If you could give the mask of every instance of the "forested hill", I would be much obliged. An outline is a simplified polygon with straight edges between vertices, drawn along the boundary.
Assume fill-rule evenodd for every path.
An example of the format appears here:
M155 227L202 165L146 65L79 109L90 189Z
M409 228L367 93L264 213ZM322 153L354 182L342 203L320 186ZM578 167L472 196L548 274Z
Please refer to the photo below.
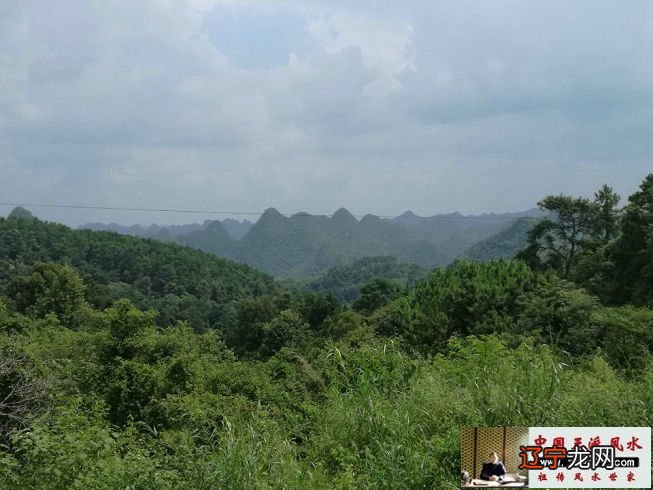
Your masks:
M350 303L358 298L362 288L374 281L381 285L383 280L399 287L414 286L417 281L428 273L428 269L412 264L400 262L393 257L382 257L369 257L361 259L351 264L333 267L325 274L307 284L308 289L325 294L331 293L340 301Z
M466 258L474 260L487 261L499 259L511 259L521 250L527 246L528 238L528 232L537 222L539 218L523 217L517 220L508 228L477 243L468 249L462 254L461 258Z
M79 272L87 285L86 296L92 306L103 307L120 297L127 297L143 308L153 308L159 311L163 323L180 319L192 320L196 328L206 328L220 322L226 306L231 302L276 291L277 287L272 278L246 265L228 261L188 247L109 232L98 232L87 230L73 230L63 225L26 217L12 217L5 219L0 217L0 288L4 287L11 276L30 273L37 262L52 262L71 265Z

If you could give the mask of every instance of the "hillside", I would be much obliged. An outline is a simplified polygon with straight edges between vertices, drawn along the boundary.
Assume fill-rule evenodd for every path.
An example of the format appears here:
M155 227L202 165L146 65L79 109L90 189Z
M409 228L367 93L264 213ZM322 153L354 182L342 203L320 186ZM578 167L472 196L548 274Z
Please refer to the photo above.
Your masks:
M427 274L428 269L412 264L399 262L395 257L366 257L351 264L338 266L329 269L326 274L308 283L306 287L310 290L325 294L330 293L343 302L350 303L357 299L362 286L376 279L384 279L392 281L403 287L413 286L419 279Z
M36 262L52 262L68 264L76 268L88 284L87 299L95 306L104 307L120 297L127 297L143 308L154 308L160 311L161 321L190 320L200 329L221 324L227 305L235 301L275 291L277 287L270 277L246 265L234 263L188 247L109 232L96 232L88 230L73 230L61 224L44 222L34 218L0 218L0 288L4 287L11 276L28 272Z
M466 250L461 257L485 262L498 259L510 259L514 257L516 253L526 247L527 243L527 233L534 225L538 221L537 218L528 218L524 217L517 220L508 228L499 232L492 236L482 240Z

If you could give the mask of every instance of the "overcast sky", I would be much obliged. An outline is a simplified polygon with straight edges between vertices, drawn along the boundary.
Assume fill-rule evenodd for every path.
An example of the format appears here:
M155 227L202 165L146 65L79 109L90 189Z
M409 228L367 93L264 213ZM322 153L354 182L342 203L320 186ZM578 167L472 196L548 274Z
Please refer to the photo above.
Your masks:
M298 1L179 1L1 0L0 5L0 201L151 208L170 208L258 212L272 205L282 212L331 213L343 205L355 214L395 215L409 209L422 216L445 212L515 211L530 208L545 194L557 193L590 196L602 183L609 183L624 197L633 192L645 175L653 170L653 1L418 1L414 0ZM89 221L177 223L202 220L211 216L97 211L72 211L32 208L36 215L73 224ZM0 216L10 209L0 206Z

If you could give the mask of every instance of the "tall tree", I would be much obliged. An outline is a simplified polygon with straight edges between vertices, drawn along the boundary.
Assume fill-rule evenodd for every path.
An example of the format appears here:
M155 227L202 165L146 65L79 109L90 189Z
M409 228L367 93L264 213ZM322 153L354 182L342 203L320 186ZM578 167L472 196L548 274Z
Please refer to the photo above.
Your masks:
M568 277L572 267L583 247L594 234L595 224L593 204L587 199L561 195L546 197L538 203L539 208L550 212L550 218L544 219L535 225L528 233L528 246L519 256L532 264L536 261L538 265L547 265L558 271L564 277Z
M583 262L581 277L591 277L594 273L588 265L594 262L587 259L617 236L619 228L619 212L618 205L620 198L609 185L603 185L594 195L594 200L561 195L546 197L538 203L539 208L549 212L549 217L538 222L528 233L528 246L517 255L533 267L538 268L550 267L557 271L562 277L578 279L575 269L579 263Z
M637 304L653 304L653 173L647 175L641 184L639 190L629 197L629 203L624 210L621 222L621 234L619 238L611 249L610 256L614 263L613 276L615 283L615 303L631 302Z
M594 209L594 233L599 240L606 242L615 238L618 232L618 223L619 213L618 204L620 200L620 196L609 186L604 184L595 194L592 205Z

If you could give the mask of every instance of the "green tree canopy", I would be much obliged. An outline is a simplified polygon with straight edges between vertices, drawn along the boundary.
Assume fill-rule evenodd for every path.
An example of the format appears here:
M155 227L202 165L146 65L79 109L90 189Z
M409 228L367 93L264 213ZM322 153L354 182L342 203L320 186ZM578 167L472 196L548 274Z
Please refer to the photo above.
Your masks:
M621 222L621 235L611 248L609 255L614 264L611 280L615 281L614 298L616 303L631 302L635 304L648 305L653 305L653 173L646 176L641 184L639 190L629 197L629 202L624 210Z
M619 196L609 186L605 185L595 193L594 200L561 195L546 197L537 204L541 209L550 212L550 217L539 221L528 233L528 246L517 256L536 268L549 267L555 270L564 278L570 278L574 268L583 254L593 251L613 238L617 232L617 224Z
M34 265L32 274L25 276L15 276L7 286L6 293L16 311L35 318L43 318L52 312L64 326L72 326L76 315L85 303L84 295L85 287L80 277L73 268L58 264L40 262Z

